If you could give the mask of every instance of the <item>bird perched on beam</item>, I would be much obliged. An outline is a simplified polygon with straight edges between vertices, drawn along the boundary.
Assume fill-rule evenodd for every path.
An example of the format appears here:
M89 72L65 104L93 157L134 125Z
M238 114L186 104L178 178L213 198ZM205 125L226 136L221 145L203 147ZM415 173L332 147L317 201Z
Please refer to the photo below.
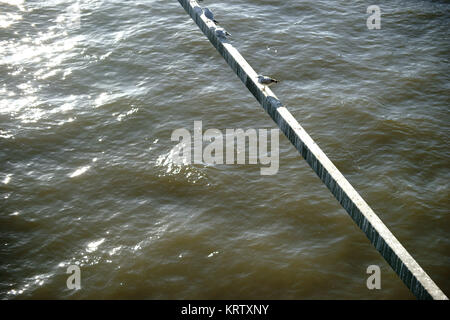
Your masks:
M228 37L231 37L231 34L227 32L224 28L216 28L215 31L215 33L218 38L225 39Z
M204 12L205 16L209 19L213 21L215 24L219 24L219 22L218 21L214 19L214 15L213 13L210 9L206 8L205 7Z
M271 85L275 83L278 83L279 81L275 79L266 76L260 75L258 75L258 82L263 85L264 85L264 90L265 92L265 88L270 86Z

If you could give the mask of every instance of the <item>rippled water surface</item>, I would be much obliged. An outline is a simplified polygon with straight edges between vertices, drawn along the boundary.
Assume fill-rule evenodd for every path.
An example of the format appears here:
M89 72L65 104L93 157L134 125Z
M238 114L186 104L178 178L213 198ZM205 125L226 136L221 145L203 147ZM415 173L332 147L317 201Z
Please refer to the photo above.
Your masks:
M227 65L176 0L118 1L46 1L2 0L0 6L0 298L5 298L109 298L180 299L184 298L341 299L414 299L408 290L285 137L280 135L280 165L277 175L261 176L260 165L175 165L171 133L179 127L193 131L194 121L202 120L204 130L211 128L277 128L273 122ZM383 1L381 30L368 30L366 25L368 1L231 0L225 1L204 0L201 4L212 9L223 27L233 35L232 42L256 71L282 80L272 89L446 295L450 293L449 147L449 39L450 5L443 1ZM366 268L374 263L382 268L382 290L368 290ZM82 290L69 290L66 286L68 265L80 265Z

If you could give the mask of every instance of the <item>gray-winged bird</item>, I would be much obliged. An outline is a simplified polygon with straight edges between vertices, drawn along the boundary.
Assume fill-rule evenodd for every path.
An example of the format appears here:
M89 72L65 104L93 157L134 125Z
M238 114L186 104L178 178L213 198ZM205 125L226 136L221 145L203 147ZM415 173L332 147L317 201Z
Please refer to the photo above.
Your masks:
M214 19L214 15L210 9L206 8L205 7L204 12L205 16L209 19L213 21L215 24L219 24L219 22L218 21Z

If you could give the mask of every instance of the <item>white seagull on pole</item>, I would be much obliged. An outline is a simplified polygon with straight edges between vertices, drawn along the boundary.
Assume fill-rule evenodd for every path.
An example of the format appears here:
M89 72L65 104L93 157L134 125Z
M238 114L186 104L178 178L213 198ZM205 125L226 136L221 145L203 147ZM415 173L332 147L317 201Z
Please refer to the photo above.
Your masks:
M214 15L213 13L210 9L206 8L205 7L204 12L205 16L209 19L213 21L215 24L219 24L219 22L218 21L214 19Z
M215 31L216 36L219 38L226 39L228 35L230 38L231 36L231 34L227 32L224 28L216 28Z
M266 76L260 75L258 75L258 82L263 85L264 85L264 89L263 89L265 92L265 88L270 86L271 85L275 83L278 83L279 81L275 79Z

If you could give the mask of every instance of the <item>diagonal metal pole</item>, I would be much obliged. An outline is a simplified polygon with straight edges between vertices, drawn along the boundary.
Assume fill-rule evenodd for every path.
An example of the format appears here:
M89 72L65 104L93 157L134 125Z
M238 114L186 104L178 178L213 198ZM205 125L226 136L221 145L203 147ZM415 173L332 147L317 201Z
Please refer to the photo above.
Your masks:
M269 88L264 89L262 85L258 83L257 74L237 50L226 38L216 36L216 24L205 16L202 9L195 0L178 0L183 7L217 50L283 132L351 217L406 285L418 299L425 299L448 300L446 296L413 258L363 199L291 114Z

